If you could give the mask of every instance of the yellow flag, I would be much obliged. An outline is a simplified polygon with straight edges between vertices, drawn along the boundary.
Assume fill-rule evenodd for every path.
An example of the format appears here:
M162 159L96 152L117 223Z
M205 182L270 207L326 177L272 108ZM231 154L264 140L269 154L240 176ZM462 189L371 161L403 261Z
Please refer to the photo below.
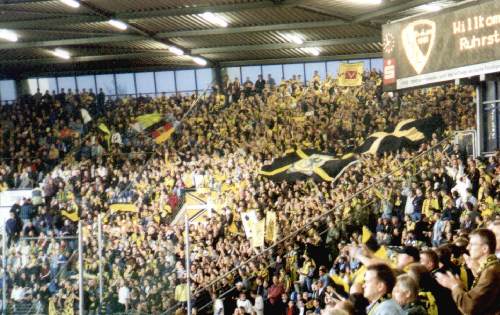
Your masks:
M380 259L389 259L386 247L385 246L381 246L374 254L374 256Z
M57 312L55 304L52 298L49 300L48 313L50 315L57 315Z
M372 237L372 232L365 226L363 226L362 229L362 243L365 244L369 241L368 240Z
M362 265L357 271L356 270L352 276L353 283L364 283L364 274L365 274L367 269L365 265Z
M63 216L74 222L80 221L79 220L78 211L68 212L62 209L61 213Z
M348 283L342 278L337 275L333 274L335 275L331 275L331 278L334 283L340 286L342 286L346 293L349 293L350 287Z
M137 207L134 204L128 203L124 204L114 204L110 205L110 210L113 212L119 212L117 211L124 212L138 212L138 211Z
M100 123L98 126L98 128L102 131L107 134L111 134L111 133L109 129L104 123Z
M105 139L106 139L108 146L108 150L111 145L111 133L109 129L104 123L100 123L98 126L99 129L106 134Z
M362 77L364 65L363 61L362 63L343 63L340 65L338 83L339 86L345 86L349 87L356 86L360 86L362 83Z

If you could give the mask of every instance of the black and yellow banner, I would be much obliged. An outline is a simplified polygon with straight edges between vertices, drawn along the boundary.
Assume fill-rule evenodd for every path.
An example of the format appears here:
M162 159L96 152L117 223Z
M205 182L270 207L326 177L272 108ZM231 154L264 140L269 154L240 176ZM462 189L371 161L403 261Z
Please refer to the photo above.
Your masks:
M295 151L275 160L273 164L262 167L260 174L269 177L275 181L297 181L306 180L310 178L319 181L323 180L328 181L334 181L336 176L340 174L343 169L352 163L356 163L357 160L354 154L348 154L339 159L335 155L322 153L315 150L303 150L299 149Z
M358 158L360 154L370 154L375 155L382 154L386 152L394 152L402 149L413 150L417 149L426 139L430 139L433 133L443 127L442 119L438 116L417 120L411 119L402 121L390 132L378 132L369 136L363 144L352 152L345 155L339 158L332 154L319 152L315 150L304 150L298 149L289 153L282 157L275 159L273 163L262 167L260 174L268 177L275 181L297 181L311 179L318 181L335 181L349 166L358 162Z

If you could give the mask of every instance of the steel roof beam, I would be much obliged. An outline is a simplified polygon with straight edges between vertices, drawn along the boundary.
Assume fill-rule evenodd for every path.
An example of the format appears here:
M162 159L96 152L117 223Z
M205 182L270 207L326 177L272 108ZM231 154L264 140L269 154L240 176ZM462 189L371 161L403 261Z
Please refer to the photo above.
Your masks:
M0 65L5 65L23 63L27 63L35 65L40 64L62 63L66 63L93 62L97 61L118 60L138 58L159 57L171 57L173 56L166 51L149 51L145 52L128 53L120 54L108 54L104 55L84 56L79 56L73 57L68 60L57 58L48 58L26 59L12 59L0 61ZM192 63L189 59L186 63Z
M155 39L160 39L176 37L201 36L212 35L243 33L271 31L280 31L306 29L328 27L338 26L348 24L340 20L329 20L327 21L283 24L260 25L258 26L223 28L188 31L164 32L153 35ZM144 39L144 36L134 35L109 35L111 36L88 37L69 39L41 41L6 43L0 44L0 50L24 48L34 48L63 46L80 45L131 41ZM99 35L97 32L95 35Z
M54 1L52 0L0 0L0 6L7 5L8 5L27 4L41 2L45 2Z
M437 0L414 0L410 1L405 1L402 3L396 5L392 5L381 9L376 11L361 15L353 19L353 23L360 23L367 22L376 18L393 14L398 12L407 10L436 1Z
M146 38L141 35L116 35L114 36L108 36L94 37L80 38L68 39L54 40L42 41L26 42L6 43L0 44L0 50L31 48L56 47L61 46L82 45L93 44L99 44L117 42L131 41L138 40L143 40Z
M76 16L72 16L56 18L42 19L27 20L23 20L4 22L0 22L0 28L17 29L21 30L22 29L37 27L44 27L59 26L67 24L92 23L97 22L101 22L106 21L104 18L96 15L80 15Z
M323 8L319 8L314 6L302 4L301 3L298 7L306 11L307 11L319 14L326 16L333 17L339 19L340 19L346 22L350 22L352 21L352 17L346 15L339 12L330 10Z
M264 0L266 1L236 4L216 5L207 5L168 9L163 9L159 10L138 12L122 13L117 14L117 18L124 20L130 20L147 18L164 17L187 15L201 14L208 11L215 13L234 12L243 10L266 9L276 7L291 7L300 5L306 2L305 0L286 0L278 4L274 3L269 0Z
M341 20L329 20L325 21L292 23L263 25L240 27L217 28L213 29L189 30L183 31L161 32L154 35L159 38L185 37L215 35L220 35L240 33L262 32L271 31L278 31L295 30L317 28L339 26L349 24Z
M304 2L304 0L289 0L279 4L275 4L271 1L265 1L260 2L236 4L213 6L206 6L188 7L171 9L118 13L113 16L117 19L127 21L148 18L164 17L173 16L199 14L208 11L215 13L231 12L235 11L257 9L263 9L277 7L296 6ZM59 18L41 19L0 22L0 28L13 28L20 29L44 26L85 23L103 22L108 20L101 15L95 13L95 15L63 17ZM82 4L88 5L84 1Z
M200 54L223 53L245 51L271 50L288 49L311 47L316 47L340 45L351 44L358 44L379 43L381 40L380 36L373 36L369 37L347 38L313 41L305 42L303 44L287 43L279 43L255 45L224 46L208 48L198 48L192 49L192 54Z

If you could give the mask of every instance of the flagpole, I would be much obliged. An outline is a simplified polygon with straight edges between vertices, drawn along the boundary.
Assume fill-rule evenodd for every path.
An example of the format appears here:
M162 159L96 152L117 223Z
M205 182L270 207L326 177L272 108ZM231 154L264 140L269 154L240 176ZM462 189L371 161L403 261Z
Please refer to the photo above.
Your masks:
M2 264L3 268L2 285L2 314L5 315L7 314L7 280L6 282L7 274L7 252L8 248L7 243L7 235L5 226L4 225L3 232L3 239L2 244L3 250L2 254L3 254Z
M83 298L84 294L83 289L83 247L82 226L82 222L80 219L78 222L78 254L79 276L79 315L83 315L83 311L84 303Z
M99 270L99 315L102 314L103 296L103 276L102 255L103 249L102 228L102 216L100 212L98 215L98 252L99 266L98 264Z
M187 290L187 315L191 315L191 300L190 271L189 250L189 220L188 215L186 210L185 217L185 256L186 274L187 282L186 280Z

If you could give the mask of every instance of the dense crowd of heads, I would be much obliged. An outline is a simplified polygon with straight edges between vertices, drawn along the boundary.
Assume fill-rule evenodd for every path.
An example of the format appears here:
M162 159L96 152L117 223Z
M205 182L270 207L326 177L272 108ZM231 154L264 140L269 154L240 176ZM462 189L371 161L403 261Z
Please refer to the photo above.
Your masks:
M221 314L301 314L327 312L334 314L366 314L366 307L380 304L395 310L415 308L414 314L427 314L433 306L442 314L459 313L450 291L442 287L449 278L433 276L447 271L470 276L464 285L472 286L471 264L461 258L477 228L491 227L498 233L498 157L480 161L469 158L463 150L442 140L456 131L475 127L474 89L469 86L448 85L396 95L382 92L380 73L366 73L361 87L339 88L335 79L316 76L306 85L296 76L287 81L263 80L241 82L227 78L222 86L215 86L210 95L104 100L104 95L85 92L52 97L36 95L2 111L1 115L15 123L2 126L0 189L30 187L39 182L44 199L23 201L13 207L9 222L8 275L10 297L14 304L26 302L43 314L53 306L60 312L78 305L76 223L69 219L73 213L82 219L84 240L85 308L95 313L98 307L98 214L103 215L104 257L104 314L128 311L155 315L167 310L182 312L187 297L183 225L170 223L186 189L192 188L208 197L212 206L203 219L190 225L190 274L194 311ZM414 152L403 150L378 156L365 156L333 182L275 183L258 174L259 169L293 148L311 148L341 156L358 146L373 132L390 129L403 119L442 115L445 133L435 135ZM252 247L242 228L243 213L254 209L261 218L271 211L277 213L278 240L301 231L268 251ZM137 134L130 126L136 116L158 111L178 128L170 141L157 146L144 134ZM116 202L134 203L138 212L110 212L109 205ZM364 244L361 235L363 225L372 231L372 241ZM82 108L93 118L84 123ZM100 124L108 126L111 134L103 133ZM314 219L328 211L328 215L319 220ZM72 136L60 138L64 130ZM28 130L24 136L15 129Z

